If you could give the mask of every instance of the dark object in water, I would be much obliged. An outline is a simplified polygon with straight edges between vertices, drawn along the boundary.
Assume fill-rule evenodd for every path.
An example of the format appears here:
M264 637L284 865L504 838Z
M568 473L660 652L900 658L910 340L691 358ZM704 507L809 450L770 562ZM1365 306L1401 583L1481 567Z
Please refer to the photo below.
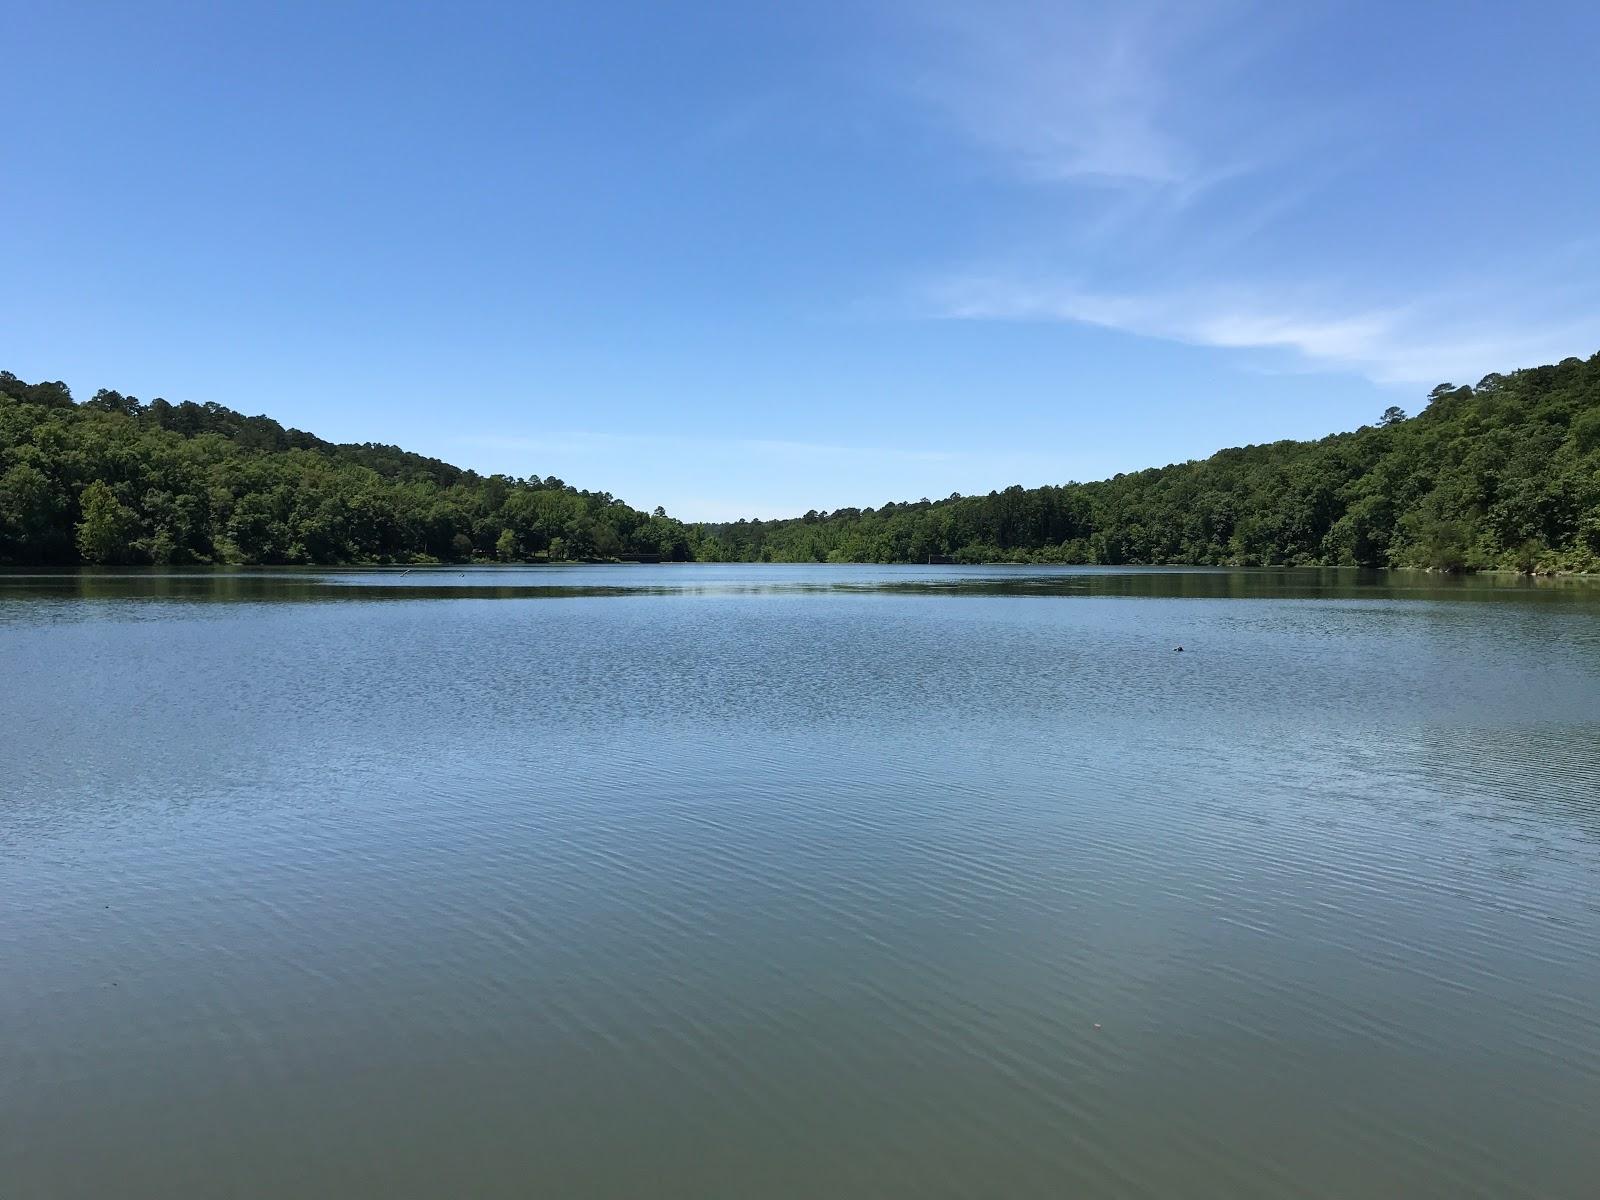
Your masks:
M1180 645L1175 647L1175 652L1183 652L1184 647Z

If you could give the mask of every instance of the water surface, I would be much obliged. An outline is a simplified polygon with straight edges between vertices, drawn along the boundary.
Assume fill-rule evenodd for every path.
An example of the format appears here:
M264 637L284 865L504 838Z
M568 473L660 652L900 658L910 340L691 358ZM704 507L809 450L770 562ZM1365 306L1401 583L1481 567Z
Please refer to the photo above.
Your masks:
M0 585L0 1194L9 1197L325 1197L1592 1196L1600 1162L1600 586L1331 571L626 566L534 569L6 573Z

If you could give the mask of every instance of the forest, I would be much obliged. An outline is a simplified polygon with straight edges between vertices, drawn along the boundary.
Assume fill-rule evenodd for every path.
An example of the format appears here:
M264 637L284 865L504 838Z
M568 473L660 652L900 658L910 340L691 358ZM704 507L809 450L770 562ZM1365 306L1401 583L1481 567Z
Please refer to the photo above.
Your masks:
M1434 388L1417 416L1392 406L1373 425L1311 441L1286 441L1222 450L1207 458L1086 482L806 514L784 520L691 525L549 477L484 476L384 444L337 444L211 403L148 401L104 389L80 404L60 382L27 383L0 371L0 563L339 563L602 560L656 556L669 561L902 562L1400 566L1444 571L1600 572L1600 355Z
M985 495L822 512L777 522L743 521L709 530L700 552L734 560L903 562L1157 564L1398 566L1450 571L1500 569L1534 572L1600 571L1600 359L1599 355L1484 378L1474 386L1438 385L1415 417L1393 406L1372 425L1312 441L1286 441L1222 450L1208 458L1120 475L1104 481L1025 489L1019 485Z
M485 476L384 444L334 444L261 416L248 417L213 403L148 401L105 389L78 404L62 382L26 383L0 371L0 563L322 564L611 559L626 556L693 557L691 530L661 512L641 513L608 494L581 491L556 478Z

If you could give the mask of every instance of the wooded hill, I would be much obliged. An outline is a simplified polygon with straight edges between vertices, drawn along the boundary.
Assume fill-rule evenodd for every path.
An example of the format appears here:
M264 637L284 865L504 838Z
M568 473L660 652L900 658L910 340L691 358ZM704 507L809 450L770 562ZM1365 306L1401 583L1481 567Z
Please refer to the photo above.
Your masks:
M700 551L736 560L924 562L943 555L960 562L1407 566L1440 569L1600 570L1600 359L1600 355L1484 378L1475 386L1439 385L1415 418L1394 407L1375 425L1313 441L1284 441L1219 451L1207 459L1155 468L1104 480L886 505L878 509L813 512L792 520L742 522L710 528Z
M631 553L690 559L691 530L659 511L643 514L608 494L581 491L556 478L485 476L385 444L335 444L261 416L249 417L215 404L147 402L106 389L77 404L61 382L27 383L0 371L0 561L27 563L339 563L608 558Z
M1393 407L1375 425L1309 442L1285 441L1220 451L1209 458L1082 483L806 514L795 519L695 525L636 510L610 495L577 490L557 478L485 476L388 445L336 443L213 404L144 402L107 389L78 404L59 381L29 384L0 371L0 562L325 563L594 559L655 554L669 560L1061 563L1409 566L1435 568L1600 571L1600 359L1598 355L1435 388L1414 418Z

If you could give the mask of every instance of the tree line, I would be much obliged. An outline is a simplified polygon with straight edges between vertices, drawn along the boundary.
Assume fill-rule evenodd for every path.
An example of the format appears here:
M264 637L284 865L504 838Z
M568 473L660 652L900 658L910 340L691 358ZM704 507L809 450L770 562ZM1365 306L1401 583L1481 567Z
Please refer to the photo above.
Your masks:
M1094 481L807 514L785 520L692 525L548 478L482 475L388 445L337 443L211 404L147 402L106 389L78 404L60 381L29 384L0 371L0 561L30 563L325 563L603 559L645 555L673 561L904 562L1402 566L1447 570L1600 571L1600 360L1600 355L1434 388L1417 417L1391 407L1374 425L1312 441L1286 441L1222 450L1208 458Z
M1474 386L1439 385L1415 418L1392 406L1374 425L1312 441L1286 441L1222 450L1206 459L1118 475L1108 480L891 504L875 509L843 509L776 521L745 521L709 528L700 553L732 560L1100 564L1341 565L1415 567L1444 570L1600 571L1600 359L1600 355L1483 378Z
M60 381L27 383L0 371L0 563L356 563L609 558L634 555L690 560L698 533L659 510L644 514L606 493L581 491L556 478L485 476L388 445L331 443L263 416L247 416L213 403L149 401L104 389L79 404Z

